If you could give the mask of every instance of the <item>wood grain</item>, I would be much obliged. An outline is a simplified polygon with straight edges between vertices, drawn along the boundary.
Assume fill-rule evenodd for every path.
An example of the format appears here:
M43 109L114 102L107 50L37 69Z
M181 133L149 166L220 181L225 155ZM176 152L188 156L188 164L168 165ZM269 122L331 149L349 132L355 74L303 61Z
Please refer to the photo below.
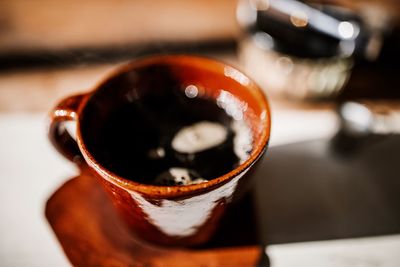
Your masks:
M209 266L255 266L259 259L261 250L259 246L254 245L248 245L229 247L223 245L216 247L211 244L201 248L194 249L157 247L144 243L132 236L126 227L120 220L102 189L90 175L83 173L82 175L68 181L51 196L46 205L46 217L56 235L68 258L74 266ZM222 238L226 237L227 233L223 233Z
M167 1L161 0L148 1L144 0L129 1L125 0L114 1L110 0L90 1L68 0L38 0L34 1L15 0L11 1L0 1L0 51L34 49L60 49L80 47L114 46L134 43L178 40L196 40L232 37L238 33L235 17L236 1L228 0L171 0Z

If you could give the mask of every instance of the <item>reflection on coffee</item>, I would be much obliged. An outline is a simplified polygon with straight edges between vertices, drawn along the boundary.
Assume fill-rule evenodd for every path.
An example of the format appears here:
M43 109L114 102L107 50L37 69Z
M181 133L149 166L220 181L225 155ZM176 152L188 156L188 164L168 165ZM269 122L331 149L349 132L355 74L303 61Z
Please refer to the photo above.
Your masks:
M196 85L190 85L183 88L172 88L154 93L148 93L138 98L132 98L115 108L107 116L97 134L93 152L98 161L108 169L122 177L141 183L160 185L187 185L201 183L226 174L248 158L252 148L252 136L251 131L243 117L243 107L237 105L238 101L228 92L222 91L217 101L199 95Z

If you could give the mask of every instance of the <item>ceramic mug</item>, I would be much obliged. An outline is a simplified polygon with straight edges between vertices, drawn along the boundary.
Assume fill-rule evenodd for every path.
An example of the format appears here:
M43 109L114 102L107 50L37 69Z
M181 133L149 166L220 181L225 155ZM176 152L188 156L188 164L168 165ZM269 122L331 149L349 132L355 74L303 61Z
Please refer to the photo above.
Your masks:
M49 129L49 138L59 152L79 165L87 167L95 177L99 180L110 197L115 207L134 234L143 240L165 245L195 245L207 241L213 234L227 206L249 183L249 171L265 152L268 144L270 133L270 110L266 99L258 86L239 70L220 62L202 57L182 55L164 55L140 59L119 68L90 92L69 97L60 102L51 112L51 121ZM150 90L154 82L162 83L164 79L169 79L164 75L159 77L150 71L143 72L161 66L168 71L168 75L173 77L184 88L191 84L201 84L206 96L216 100L223 93L234 97L235 101L240 101L244 118L250 126L253 139L253 149L248 159L230 172L203 183L181 186L159 186L139 183L117 175L99 163L87 144L96 133L96 127L104 119L105 115L110 112L129 96L129 91L139 86L139 90ZM76 137L74 140L62 124L66 121L77 121Z

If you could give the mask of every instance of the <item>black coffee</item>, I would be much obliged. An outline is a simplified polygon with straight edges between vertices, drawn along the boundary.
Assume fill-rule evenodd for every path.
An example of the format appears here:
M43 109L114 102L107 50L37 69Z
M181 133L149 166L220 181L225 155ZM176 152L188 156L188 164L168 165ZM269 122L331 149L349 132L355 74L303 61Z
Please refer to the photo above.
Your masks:
M239 108L234 106L233 96L225 91L225 96L216 101L198 96L200 90L194 85L190 85L185 88L172 88L154 93L148 93L139 97L132 97L108 113L96 135L95 140L90 149L95 157L103 166L122 177L141 183L164 185L184 185L198 183L218 177L230 171L247 159L251 150L252 139L250 130Z

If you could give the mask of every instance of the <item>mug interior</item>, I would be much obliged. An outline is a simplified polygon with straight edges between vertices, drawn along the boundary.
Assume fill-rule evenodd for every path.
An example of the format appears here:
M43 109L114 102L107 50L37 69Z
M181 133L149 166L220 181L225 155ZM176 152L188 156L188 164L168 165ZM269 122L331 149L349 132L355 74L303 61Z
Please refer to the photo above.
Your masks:
M150 107L156 116L171 112L168 108L176 104L174 99L169 99L167 92L172 90L181 97L211 99L226 111L233 120L243 119L250 128L252 137L252 149L247 165L261 154L265 148L269 137L270 121L269 109L265 98L258 87L243 73L232 67L209 59L189 56L159 56L136 61L122 68L109 78L99 85L86 102L79 116L79 129L82 142L91 158L105 168L107 172L114 174L113 166L101 156L102 148L97 137L105 131L105 123L114 111L134 101L145 99L149 96L159 96L160 102L156 103L150 103L146 108ZM138 127L137 118L126 119L130 116L116 116L116 120L125 120L121 123L128 125L129 131L121 131L121 129L112 128L114 138L127 139L130 131L139 131ZM224 125L228 123L223 116L215 116L211 109L195 106L190 107L194 113L197 108L204 119L218 122ZM146 184L146 178L143 173L137 173L137 177L132 178L136 182ZM125 173L115 173L120 179L124 179ZM140 164L140 159L135 159L131 165ZM130 111L123 111L119 114L126 114ZM121 162L130 158L121 158ZM131 147L133 154L136 147ZM174 114L178 117L182 114ZM127 182L133 182L130 178Z

